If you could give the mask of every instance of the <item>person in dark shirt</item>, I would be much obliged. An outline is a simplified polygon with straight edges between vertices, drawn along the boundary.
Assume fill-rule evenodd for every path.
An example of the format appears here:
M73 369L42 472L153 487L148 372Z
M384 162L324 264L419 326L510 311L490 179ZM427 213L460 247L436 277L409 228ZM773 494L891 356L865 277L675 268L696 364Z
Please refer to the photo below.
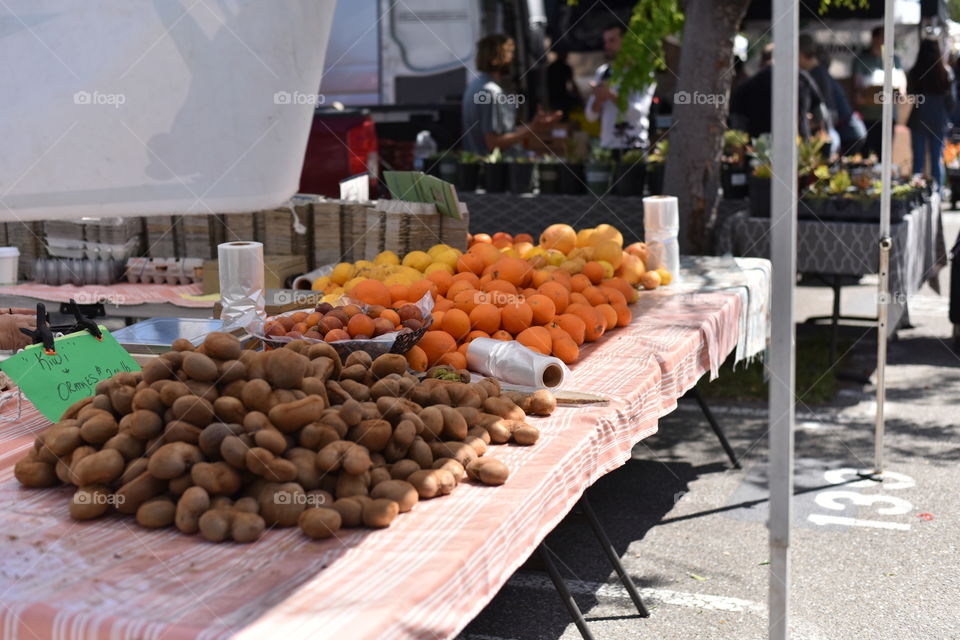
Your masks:
M939 44L936 40L923 39L919 47L916 62L907 75L907 91L912 109L908 123L911 133L913 157L913 172L922 175L928 156L933 179L939 187L943 185L943 157L944 141L954 103L952 74L946 66Z
M556 59L548 65L546 74L549 104L552 109L560 110L566 118L573 110L583 106L583 99L577 89L574 79L573 71L567 60L568 51L559 48L556 52Z
M853 111L842 87L837 80L829 74L828 65L821 58L819 48L811 36L807 34L800 34L799 41L798 63L800 68L808 73L814 80L830 116L833 126L839 137L842 154L854 154L865 144L867 133L865 125L859 115Z
M772 78L773 64L762 68L738 87L733 93L731 100L730 116L732 127L745 130L753 137L770 132L772 127ZM822 100L814 80L804 71L800 69L798 83L798 133L806 139L818 132L824 126L820 108Z

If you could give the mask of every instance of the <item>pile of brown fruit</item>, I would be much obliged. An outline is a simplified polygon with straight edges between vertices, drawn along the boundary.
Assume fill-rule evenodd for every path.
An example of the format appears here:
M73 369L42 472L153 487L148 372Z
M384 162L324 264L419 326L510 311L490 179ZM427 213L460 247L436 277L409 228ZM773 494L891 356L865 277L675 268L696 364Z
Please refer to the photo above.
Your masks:
M401 332L413 332L423 327L423 319L420 309L412 304L404 304L396 309L388 308L378 305L370 305L365 310L354 304L335 306L325 302L318 304L314 312L300 311L287 315L269 317L264 325L264 335L268 337L278 337L305 338L329 342L368 339L396 331Z
M256 541L267 526L287 527L297 525L311 538L329 538L342 527L385 527L421 500L449 494L464 477L490 486L504 483L510 473L502 462L484 455L489 444L532 445L540 432L524 421L527 414L549 415L556 405L548 391L521 398L501 393L498 381L488 378L474 384L428 377L422 381L407 372L405 357L388 353L373 360L364 352L353 352L343 363L331 345L297 340L276 351L244 351L235 336L214 332L196 349L186 339L136 373L121 373L96 385L96 394L73 405L58 422L39 435L32 450L15 465L15 477L26 487L49 487L64 483L78 487L69 505L71 517L82 521L113 511L134 516L141 526L156 528L172 526L187 534L199 533L209 541Z

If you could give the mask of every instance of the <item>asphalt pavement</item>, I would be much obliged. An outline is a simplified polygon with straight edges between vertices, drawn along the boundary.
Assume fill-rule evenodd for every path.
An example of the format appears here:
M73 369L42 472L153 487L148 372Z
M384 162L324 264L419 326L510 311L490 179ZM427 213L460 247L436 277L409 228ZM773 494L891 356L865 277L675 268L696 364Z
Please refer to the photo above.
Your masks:
M886 479L882 484L859 479L855 471L873 465L876 333L866 328L845 327L843 333L854 344L841 366L844 373L869 377L869 383L846 382L832 405L822 407L797 402L795 501L792 544L791 637L799 639L960 639L960 502L957 478L960 449L960 353L953 348L953 328L947 318L948 300L926 287L909 302L913 326L889 343L885 441ZM638 638L672 639L767 638L768 551L766 405L712 403L712 408L742 459L743 470L732 470L696 403L684 399L677 410L661 420L658 434L638 444L628 464L600 479L586 494L652 615L641 619L581 513L571 513L545 541L596 640ZM536 555L523 566L461 635L462 640L576 640L580 636ZM867 279L843 292L843 313L859 315L874 314L875 280ZM797 291L797 320L830 312L829 289L801 286ZM949 249L960 230L960 213L945 214L945 235ZM949 292L949 268L940 273L941 291Z

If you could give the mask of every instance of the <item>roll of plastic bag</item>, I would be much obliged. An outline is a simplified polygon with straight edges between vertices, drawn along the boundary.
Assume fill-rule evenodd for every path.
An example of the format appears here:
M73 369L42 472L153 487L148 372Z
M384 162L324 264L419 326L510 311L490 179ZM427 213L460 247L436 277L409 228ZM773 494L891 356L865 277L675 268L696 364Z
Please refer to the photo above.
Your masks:
M240 241L220 244L218 248L218 264L222 310L221 317L225 331L230 331L240 328L246 329L252 333L261 333L265 317L265 295L263 245L258 242L249 242Z
M678 202L675 196L648 196L643 199L644 207L644 238L648 249L649 267L654 268L664 267L671 273L673 282L677 282L679 277L680 256L678 243L679 223Z
M542 388L553 388L561 386L570 373L566 365L557 358L538 353L515 341L505 341L486 338L477 338L470 342L467 352L467 363L470 370L514 384Z

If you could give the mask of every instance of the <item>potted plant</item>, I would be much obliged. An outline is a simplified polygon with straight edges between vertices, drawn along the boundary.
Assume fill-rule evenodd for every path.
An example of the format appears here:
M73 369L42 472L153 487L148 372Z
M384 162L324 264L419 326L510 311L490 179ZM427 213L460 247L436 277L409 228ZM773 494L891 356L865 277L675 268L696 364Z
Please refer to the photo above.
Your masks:
M749 152L752 169L748 179L749 189L749 211L751 217L770 217L772 166L772 161L770 156L769 135L765 134L754 139Z
M484 188L487 193L501 193L506 191L508 182L508 167L503 161L501 150L497 148L484 159Z
M467 151L463 151L460 155L456 173L456 180L455 184L458 191L475 191L478 187L481 165L483 158L477 154Z
M798 219L825 220L829 215L832 180L829 167L822 165L815 170L816 181L802 192L798 202Z
M508 171L508 177L509 191L514 194L530 193L533 189L533 177L534 165L528 158L521 156L509 157L504 160Z
M647 190L650 195L658 195L662 194L663 188L663 180L664 166L668 149L668 141L664 139L657 142L647 157L646 176Z
M625 196L642 196L644 192L646 163L643 149L629 149L622 154L618 165L616 178L613 191L616 195Z
M733 199L743 199L747 197L749 192L748 180L749 172L747 157L747 152L750 142L749 134L743 131L731 129L724 132L721 171L721 182L724 198Z
M561 173L564 169L556 155L548 154L541 158L537 164L539 189L540 194L557 194L561 192Z
M585 178L588 190L595 196L600 197L607 193L610 185L613 173L613 160L611 151L598 146L593 149L587 162L584 168Z

